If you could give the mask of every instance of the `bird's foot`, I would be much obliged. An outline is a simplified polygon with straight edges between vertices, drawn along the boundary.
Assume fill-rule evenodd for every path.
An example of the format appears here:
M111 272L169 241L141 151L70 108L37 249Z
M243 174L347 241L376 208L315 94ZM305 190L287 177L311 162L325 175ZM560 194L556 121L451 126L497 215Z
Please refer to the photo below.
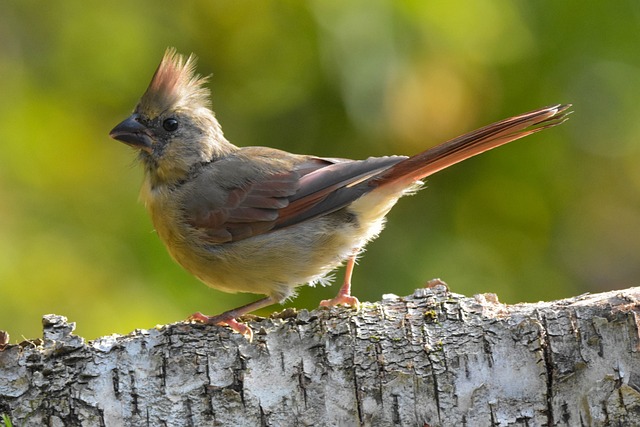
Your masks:
M329 307L339 305L347 305L353 307L359 307L359 300L355 297L348 294L339 293L332 299L327 300L323 300L320 302L320 306Z
M197 312L188 317L187 321L209 324L227 326L236 332L246 336L251 343L253 336L253 330L248 326L239 322L234 318L224 314L216 316L207 316L200 312Z
M430 280L426 283L424 287L430 289L439 286L444 286L447 290L448 291L449 290L448 285L444 281L439 278L435 278Z

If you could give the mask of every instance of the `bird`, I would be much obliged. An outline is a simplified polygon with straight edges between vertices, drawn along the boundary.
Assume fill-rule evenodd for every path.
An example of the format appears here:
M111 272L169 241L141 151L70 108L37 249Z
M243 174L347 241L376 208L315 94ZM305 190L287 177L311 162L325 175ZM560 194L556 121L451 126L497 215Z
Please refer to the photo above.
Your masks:
M358 253L383 230L386 215L401 197L415 193L423 184L423 179L447 167L488 150L562 123L567 119L569 104L552 105L500 121L465 134L410 157L398 155L355 160L295 154L274 148L256 146L238 147L227 140L211 108L208 78L196 73L196 55L183 56L173 48L168 48L132 114L111 130L110 137L136 149L145 173L139 196L147 209L156 232L174 260L206 285L222 291L263 294L259 300L215 316L194 313L187 320L225 326L251 337L251 328L237 320L244 314L293 298L298 286L325 282L334 269L346 263L344 281L335 298L320 302L322 306L344 305L357 307L360 301L351 294L351 278Z

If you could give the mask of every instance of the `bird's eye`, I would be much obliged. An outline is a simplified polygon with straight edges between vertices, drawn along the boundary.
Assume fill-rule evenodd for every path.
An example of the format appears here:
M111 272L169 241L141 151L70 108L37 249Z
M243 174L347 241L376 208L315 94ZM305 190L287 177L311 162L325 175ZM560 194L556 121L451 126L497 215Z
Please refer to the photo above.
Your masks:
M172 132L178 129L179 125L178 121L176 119L172 118L167 118L169 119L165 119L163 123L163 127L166 131L171 132Z

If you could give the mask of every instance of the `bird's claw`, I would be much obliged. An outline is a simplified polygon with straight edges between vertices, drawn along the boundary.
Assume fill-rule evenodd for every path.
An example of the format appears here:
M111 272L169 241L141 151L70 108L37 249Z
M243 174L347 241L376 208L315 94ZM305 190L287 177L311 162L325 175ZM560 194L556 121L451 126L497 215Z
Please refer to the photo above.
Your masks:
M251 343L253 338L253 333L252 329L248 326L244 324L239 322L233 318L229 318L223 315L215 316L207 316L200 312L196 312L187 318L188 321L209 324L224 326L228 326L229 327L236 332L246 336Z
M448 285L444 281L439 278L435 278L430 280L426 283L424 287L430 289L431 289L438 286L444 286L447 290L448 291L449 290Z
M350 295L344 294L338 294L337 296L331 299L327 300L322 300L319 306L328 307L339 305L347 305L353 307L358 307L360 303L357 298Z

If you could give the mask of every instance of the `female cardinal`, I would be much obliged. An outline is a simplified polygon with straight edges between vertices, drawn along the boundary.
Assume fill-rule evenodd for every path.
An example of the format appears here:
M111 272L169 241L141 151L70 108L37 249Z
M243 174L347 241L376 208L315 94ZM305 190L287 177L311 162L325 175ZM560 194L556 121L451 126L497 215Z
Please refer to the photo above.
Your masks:
M546 107L492 124L449 141L411 157L394 156L352 160L300 155L265 147L237 147L226 140L219 124L209 106L209 92L204 86L206 80L195 73L195 59L193 55L186 59L169 47L132 115L114 128L109 136L137 149L146 172L141 194L158 234L175 260L207 285L228 292L248 292L267 295L263 299L213 317L197 313L189 319L214 324L225 324L241 333L251 334L250 328L236 321L237 317L262 307L282 301L293 295L297 286L308 283L323 282L328 273L347 260L345 279L336 297L320 305L347 304L356 307L358 300L350 295L351 277L357 253L383 229L386 215L400 197L414 192L423 184L420 180L446 167L493 148L566 121L568 104Z

